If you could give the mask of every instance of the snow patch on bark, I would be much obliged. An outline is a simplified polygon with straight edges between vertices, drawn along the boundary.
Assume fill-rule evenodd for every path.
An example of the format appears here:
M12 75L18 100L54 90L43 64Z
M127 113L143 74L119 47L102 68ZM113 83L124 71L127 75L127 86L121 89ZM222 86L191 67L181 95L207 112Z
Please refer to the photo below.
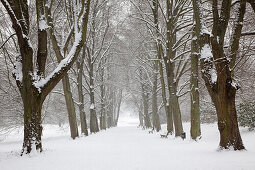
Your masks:
M16 80L22 82L23 78L22 67L22 59L20 53L16 58L16 60L13 72L12 72L15 76Z

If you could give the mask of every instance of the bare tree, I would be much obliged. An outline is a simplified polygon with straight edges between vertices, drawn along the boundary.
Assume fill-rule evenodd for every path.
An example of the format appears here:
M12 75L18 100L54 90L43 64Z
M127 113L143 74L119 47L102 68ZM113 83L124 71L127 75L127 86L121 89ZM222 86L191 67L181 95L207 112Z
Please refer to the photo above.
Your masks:
M87 28L90 0L86 1L86 5L84 5L81 20L81 26L79 26L77 17L78 10L77 5L78 1L74 1L75 16L73 21L74 31L74 42L71 49L65 59L62 55L63 60L59 64L55 70L47 76L45 76L45 65L47 58L47 47L48 43L47 38L47 17L52 15L49 13L51 6L47 0L36 0L37 20L37 25L38 31L37 33L38 43L35 49L31 46L29 35L30 31L29 12L28 8L29 6L26 0L15 1L11 0L1 0L2 3L9 15L13 24L13 28L16 34L20 53L16 58L15 70L13 76L14 76L22 98L24 110L24 138L22 154L25 153L30 153L34 149L42 151L41 134L42 136L41 114L42 106L44 101L47 96L67 72L75 61L85 41ZM35 55L35 50L38 53ZM34 56L36 60L33 59Z

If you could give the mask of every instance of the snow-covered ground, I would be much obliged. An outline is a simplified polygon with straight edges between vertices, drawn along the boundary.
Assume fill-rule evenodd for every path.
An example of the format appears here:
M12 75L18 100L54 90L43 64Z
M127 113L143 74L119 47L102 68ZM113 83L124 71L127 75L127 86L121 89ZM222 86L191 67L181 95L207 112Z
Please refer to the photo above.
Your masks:
M49 125L44 125L43 142L44 152L40 154L35 153L21 157L19 156L22 143L22 133L13 133L5 140L0 142L0 170L77 170L169 170L180 170L178 169L191 170L195 169L198 170L255 170L255 133L242 128L241 132L244 143L248 151L217 151L219 137L216 124L202 125L202 132L203 136L200 142L194 142L189 139L189 123L184 123L184 128L187 133L188 139L185 140L177 139L171 136L167 139L160 138L160 134L164 133L164 129L161 133L148 134L148 130L142 130L137 128L138 120L124 118L120 120L119 127L115 128L85 137L81 137L75 140L69 138L68 128L61 129L57 126Z

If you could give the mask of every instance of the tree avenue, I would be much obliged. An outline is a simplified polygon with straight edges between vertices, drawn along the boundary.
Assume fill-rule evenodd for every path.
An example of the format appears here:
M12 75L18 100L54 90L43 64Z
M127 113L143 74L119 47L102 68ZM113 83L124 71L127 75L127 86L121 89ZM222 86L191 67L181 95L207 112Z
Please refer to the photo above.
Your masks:
M117 126L124 113L132 110L131 116L136 116L139 123L138 127L151 133L159 132L162 139L171 137L185 139L189 137L194 141L200 140L203 135L203 123L216 123L220 134L219 150L226 149L245 150L239 129L239 124L253 130L255 113L253 106L255 99L254 81L255 21L255 2L251 0L214 0L210 1L202 0L63 0L38 0L34 1L22 0L1 0L0 21L0 98L5 99L0 102L0 132L19 127L24 127L24 137L21 155L36 151L43 152L42 138L43 124L56 124L60 127L68 123L71 138L86 137L92 134ZM187 123L182 122L189 122L189 133L186 128Z

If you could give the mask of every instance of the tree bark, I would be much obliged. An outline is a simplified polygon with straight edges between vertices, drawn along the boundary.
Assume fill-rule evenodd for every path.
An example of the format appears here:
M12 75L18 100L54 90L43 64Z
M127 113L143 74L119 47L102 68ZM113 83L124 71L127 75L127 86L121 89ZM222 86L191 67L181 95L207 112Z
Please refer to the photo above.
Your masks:
M223 0L221 9L221 16L219 16L218 9L217 1L213 1L213 7L212 5L213 15L213 27L212 32L213 36L211 36L206 33L201 34L202 32L202 27L206 28L203 21L202 15L200 11L201 2L193 0L194 18L196 22L196 34L198 38L201 52L205 46L212 47L212 56L200 59L200 63L202 70L202 78L204 79L207 89L216 108L217 115L218 119L218 127L220 134L220 143L219 145L221 149L228 149L232 148L235 150L240 150L245 149L243 145L241 137L238 126L236 110L235 101L236 92L238 88L234 83L232 66L235 64L235 60L239 47L239 41L241 36L241 32L243 25L243 20L245 12L246 6L246 0L241 0L238 8L236 14L237 17L233 27L232 35L230 43L230 54L228 57L224 52L224 41L225 35L230 17L231 3L232 2ZM213 67L215 67L217 76L217 80L212 80L211 69L212 71Z
M87 127L86 114L84 110L84 103L83 86L82 88L83 84L82 78L83 72L83 66L85 55L85 49L83 49L83 57L77 61L76 66L77 64L77 86L78 90L79 106L80 117L81 127L81 133L86 136L88 136L88 131Z
M71 137L74 139L79 136L77 122L75 108L73 99L72 94L70 87L70 84L68 75L65 75L62 80L63 85L64 93L66 104L68 115L70 130L71 133Z
M93 70L93 66L91 66L90 69L90 85L89 89L90 93L90 105L91 103L90 108L90 132L93 133L99 132L99 130L97 116L95 108L95 104L94 87L94 83Z
M193 140L197 140L201 135L200 120L200 114L199 95L198 76L198 60L200 56L199 55L199 48L196 36L195 36L193 32L193 39L191 45L191 67L190 86L190 92L191 110L191 126L190 133L191 137Z
M40 96L41 95L35 94L36 95L32 94L37 92L35 91L29 93L22 95L24 107L24 137L22 153L21 156L23 153L27 154L31 152L32 150L36 150L42 152L42 145L41 141L42 129L43 129L41 123L41 114L42 104L43 102Z

